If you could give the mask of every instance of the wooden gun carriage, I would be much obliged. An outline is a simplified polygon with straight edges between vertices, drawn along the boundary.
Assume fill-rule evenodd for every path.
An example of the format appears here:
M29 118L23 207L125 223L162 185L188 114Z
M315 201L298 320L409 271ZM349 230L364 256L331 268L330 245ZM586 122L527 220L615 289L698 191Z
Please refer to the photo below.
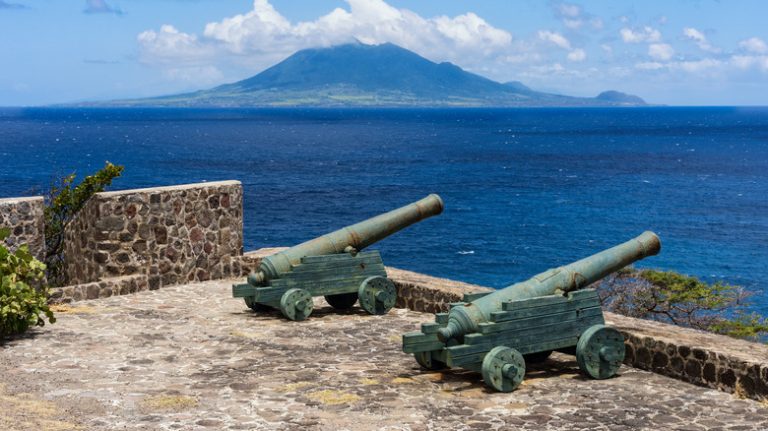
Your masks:
M658 253L660 249L660 241L654 233L646 232L632 240L568 265L546 271L524 282L514 284L498 291L465 296L463 303L452 304L450 312L436 314L434 323L423 323L420 331L403 334L403 352L414 354L416 360L423 368L435 370L450 367L459 367L482 373L484 383L498 391L509 392L515 389L524 379L526 363L543 361L555 350L575 354L580 370L594 379L604 379L614 376L623 361L625 352L623 335L615 329L605 325L598 295L594 289L578 290L633 262Z
M361 307L371 314L385 314L394 306L396 299L395 285L387 278L384 265L378 251L360 251L368 246L410 225L442 212L444 204L438 195L433 194L416 202L300 244L289 249L264 258L257 271L249 274L246 284L233 285L233 297L243 297L246 304L255 311L277 308L290 320L303 320L309 317L313 309L313 296L323 296L332 307L339 309L351 308L359 299Z

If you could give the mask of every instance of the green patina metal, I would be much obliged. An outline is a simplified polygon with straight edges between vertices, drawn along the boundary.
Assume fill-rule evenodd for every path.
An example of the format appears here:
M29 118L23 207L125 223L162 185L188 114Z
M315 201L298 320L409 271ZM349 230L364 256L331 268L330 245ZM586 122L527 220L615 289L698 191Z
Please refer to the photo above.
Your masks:
M416 202L311 240L262 259L258 270L249 275L245 284L233 285L233 297L243 297L247 305L255 311L277 308L290 320L304 320L312 313L312 297L324 296L330 305L338 309L349 309L359 300L361 307L371 314L384 314L393 307L397 298L394 284L388 278L380 255L377 251L361 252L364 248L408 226L442 212L444 204L438 195L432 194Z
M553 350L575 354L582 371L593 378L602 379L614 376L624 358L623 337L618 331L605 325L598 295L594 289L581 289L637 260L657 254L661 246L658 238L653 232L646 232L632 240L571 264L547 271L521 283L514 284L496 292L470 295L465 296L465 302L452 304L449 312L436 314L434 323L423 323L420 331L403 334L403 352L414 354L416 360L422 367L433 370L449 367L459 367L481 372L484 380L490 387L505 392L514 390L521 382L525 372L525 362L532 363L544 361Z

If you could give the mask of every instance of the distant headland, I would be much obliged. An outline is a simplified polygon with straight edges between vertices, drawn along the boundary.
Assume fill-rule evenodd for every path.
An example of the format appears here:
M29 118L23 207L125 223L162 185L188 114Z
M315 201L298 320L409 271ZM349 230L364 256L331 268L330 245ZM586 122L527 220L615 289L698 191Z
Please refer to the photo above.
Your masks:
M390 43L375 45L354 43L331 47L300 50L279 63L250 78L210 89L181 94L158 97L81 103L77 106L156 107L548 107L645 106L646 102L640 97L615 91L606 91L595 97L576 97L535 91L517 81L502 83L468 72L451 63L435 63L411 51Z

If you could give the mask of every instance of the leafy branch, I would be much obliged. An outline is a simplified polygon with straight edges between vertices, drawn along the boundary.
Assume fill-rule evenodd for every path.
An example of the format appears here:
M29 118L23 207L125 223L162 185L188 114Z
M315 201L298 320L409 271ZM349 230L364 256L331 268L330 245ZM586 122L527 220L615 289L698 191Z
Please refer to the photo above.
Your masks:
M106 187L110 185L113 179L120 176L125 167L106 162L105 167L93 174L84 178L79 184L75 185L76 174L72 173L60 179L52 185L46 199L46 207L44 211L46 252L45 259L48 280L51 285L62 286L67 282L64 266L64 232L66 227L84 206L90 197L96 193L104 191Z
M632 317L654 320L756 341L768 334L768 319L755 313L747 314L745 310L750 293L740 286L718 282L709 284L693 277L670 271L642 270L627 268L604 279L597 287L603 306L608 310Z
M0 229L0 338L6 336L24 332L31 326L44 326L46 317L51 324L56 320L47 303L47 287L43 286L38 288L32 287L41 284L44 278L45 265L33 257L29 250L27 245L22 245L12 254L2 241L10 235L10 229Z

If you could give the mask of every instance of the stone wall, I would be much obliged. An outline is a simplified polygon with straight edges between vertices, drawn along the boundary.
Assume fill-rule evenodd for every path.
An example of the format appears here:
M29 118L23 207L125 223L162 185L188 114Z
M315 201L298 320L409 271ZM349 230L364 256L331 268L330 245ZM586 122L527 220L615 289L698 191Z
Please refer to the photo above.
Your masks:
M624 333L626 348L625 364L702 386L713 388L758 400L768 401L768 345L750 342L696 330L656 322L637 319L606 312L606 322Z
M426 275L414 272L388 267L387 270L388 278L392 279L397 290L397 301L395 307L400 308L406 308L416 311L435 313L448 311L449 304L461 301L465 293L475 293L493 291L490 288Z
M37 197L0 199L0 227L11 229L11 235L4 241L13 252L20 244L27 244L32 254L39 260L43 260L45 253L44 226L44 202L43 197Z
M142 274L146 274L149 289L188 282L230 277L241 273L242 237L242 186L237 180L176 186L99 193L94 195L65 230L65 269L69 285L81 285L102 281L106 278Z

